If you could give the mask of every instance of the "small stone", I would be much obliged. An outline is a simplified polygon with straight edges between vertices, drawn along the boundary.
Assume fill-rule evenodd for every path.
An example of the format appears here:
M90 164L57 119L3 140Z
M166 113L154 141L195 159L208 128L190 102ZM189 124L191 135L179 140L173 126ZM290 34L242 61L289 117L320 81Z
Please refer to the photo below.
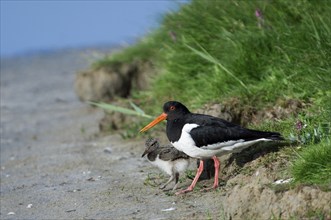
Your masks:
M177 209L175 207L171 207L169 208L160 210L163 211L172 211Z
M110 147L106 147L104 150L105 153L107 153L111 154L112 153L112 149Z
M94 181L96 180L92 177L91 177L86 180L88 181Z
M290 182L293 181L293 178L291 178L284 180L285 179L281 179L274 182L274 184L277 184L275 185L280 184L285 184Z

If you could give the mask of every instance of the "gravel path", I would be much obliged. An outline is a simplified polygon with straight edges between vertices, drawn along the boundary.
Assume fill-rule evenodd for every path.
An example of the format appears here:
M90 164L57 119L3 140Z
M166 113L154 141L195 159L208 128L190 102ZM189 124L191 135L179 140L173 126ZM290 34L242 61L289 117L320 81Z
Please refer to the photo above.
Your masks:
M150 183L166 181L167 176L160 176L158 170L150 166L141 155L144 149L143 140L137 140L125 141L115 135L97 138L93 135L98 132L98 121L104 114L98 109L94 109L79 102L73 91L73 82L76 71L87 67L95 57L93 51L60 51L60 52L7 59L1 59L1 206L0 219L66 219L70 218L79 219L85 218L92 219L100 218L117 219L167 219L192 217L203 218L209 216L208 205L200 205L199 195L191 194L187 200L182 197L170 196L156 187L143 184L149 174L157 178ZM210 208L218 205L214 201Z

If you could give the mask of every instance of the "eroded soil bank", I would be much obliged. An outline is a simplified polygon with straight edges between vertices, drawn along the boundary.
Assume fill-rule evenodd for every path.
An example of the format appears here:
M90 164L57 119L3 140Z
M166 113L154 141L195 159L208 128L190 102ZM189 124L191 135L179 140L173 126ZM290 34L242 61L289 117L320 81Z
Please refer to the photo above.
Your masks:
M86 68L91 61L92 53L67 52L7 60L2 60L1 67L1 208L0 219L137 219L245 219L252 218L256 219L316 217L319 212L330 218L330 192L324 192L317 188L307 186L289 190L277 190L272 184L281 177L276 168L277 164L282 163L282 167L286 166L286 159L266 161L268 155L283 158L275 152L270 152L246 162L242 166L247 172L236 173L235 165L230 156L221 159L227 166L223 169L222 186L219 190L200 193L199 189L212 184L212 180L199 182L197 191L181 196L174 196L171 191L161 191L155 184L166 181L168 177L160 174L159 170L151 166L141 155L144 149L144 140L123 140L118 135L98 136L98 122L103 116L103 112L80 103L72 91L75 72L80 69ZM180 187L188 186L191 180L182 175ZM191 169L195 169L195 161L191 161Z

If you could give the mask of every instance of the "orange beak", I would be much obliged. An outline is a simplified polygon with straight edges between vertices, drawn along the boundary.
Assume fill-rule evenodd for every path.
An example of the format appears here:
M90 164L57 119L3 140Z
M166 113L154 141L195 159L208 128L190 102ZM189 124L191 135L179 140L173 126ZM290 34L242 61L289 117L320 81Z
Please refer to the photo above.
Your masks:
M140 130L140 132L144 132L155 126L157 124L167 119L167 114L165 113L163 113L155 119L150 123Z

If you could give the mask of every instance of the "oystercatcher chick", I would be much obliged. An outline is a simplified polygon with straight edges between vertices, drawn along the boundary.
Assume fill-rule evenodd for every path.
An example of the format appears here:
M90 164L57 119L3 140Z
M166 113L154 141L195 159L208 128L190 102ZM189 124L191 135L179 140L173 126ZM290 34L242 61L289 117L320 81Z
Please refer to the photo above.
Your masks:
M190 160L189 156L173 147L172 145L164 145L160 146L159 142L153 138L149 138L145 144L146 148L142 156L143 158L147 153L147 158L149 162L156 166L170 176L169 180L164 184L160 186L160 189L164 189L170 182L174 180L175 184L172 190L176 190L177 186L178 186L179 174L185 171L189 165Z
M200 164L195 177L192 183L187 189L177 192L176 195L183 193L189 192L193 190L203 170L204 164L203 159L212 158L214 161L215 171L213 188L217 188L219 184L218 179L219 174L220 162L217 156L221 156L226 154L239 152L250 146L259 142L283 140L280 133L254 130L248 129L219 118L207 115L191 113L184 105L176 101L169 101L164 104L163 109L163 113L145 127L140 130L140 132L146 131L162 121L167 119L166 133L169 140L174 147L193 158L200 159Z

